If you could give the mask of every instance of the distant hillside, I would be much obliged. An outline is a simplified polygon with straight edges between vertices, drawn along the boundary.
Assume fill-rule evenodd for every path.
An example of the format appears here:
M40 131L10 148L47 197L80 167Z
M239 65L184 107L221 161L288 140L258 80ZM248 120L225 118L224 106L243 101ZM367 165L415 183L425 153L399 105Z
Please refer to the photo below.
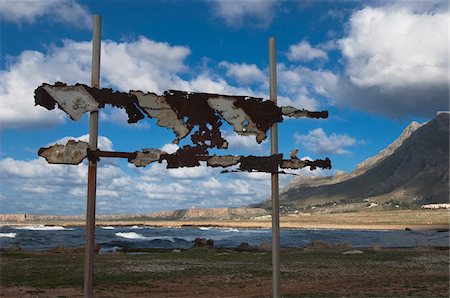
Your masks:
M165 211L143 214L118 214L96 215L96 220L116 220L120 221L145 219L146 220L191 220L222 220L245 219L267 215L266 209L240 207L238 208L196 208L171 211ZM86 216L41 215L36 214L0 214L0 222L24 222L53 221L84 221Z
M449 203L449 112L441 112L431 121L422 125L415 122L411 123L403 132L399 138L378 154L359 164L355 170L347 174L338 174L333 177L313 178L297 177L280 192L280 204L286 209L308 209L321 206L342 211L368 207L381 208L412 208L431 203ZM269 207L269 201L258 205L258 207Z

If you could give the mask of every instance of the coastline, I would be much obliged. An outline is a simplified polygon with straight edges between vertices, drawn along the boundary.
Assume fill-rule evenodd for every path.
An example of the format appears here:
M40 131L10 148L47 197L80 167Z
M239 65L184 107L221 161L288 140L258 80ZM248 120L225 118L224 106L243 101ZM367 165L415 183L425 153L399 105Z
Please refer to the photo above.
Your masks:
M96 223L96 227L109 226L123 227L128 226L142 226L168 228L208 227L221 228L266 229L271 228L271 222L234 221L100 221ZM286 223L280 222L280 229L332 230L409 230L449 230L449 225L439 224L401 225L403 224L380 224L376 225L372 224L333 224L325 223L321 224L303 223ZM0 223L0 226L51 226L74 227L83 227L86 223L79 221L66 222L52 221L41 221L35 222Z
M437 210L433 211L419 210L397 210L393 211L376 211L341 213L314 214L283 215L280 219L280 229L324 229L369 230L449 230L450 220L450 211L446 210ZM97 219L96 226L142 226L174 228L179 227L204 227L265 229L270 228L272 224L269 216L250 219L207 219L203 218L181 219L175 219L153 218L143 216L141 217L136 217L112 219ZM81 219L66 218L68 219L48 220L0 221L0 226L32 226L41 225L70 227L68 226L80 227L85 226L85 221Z

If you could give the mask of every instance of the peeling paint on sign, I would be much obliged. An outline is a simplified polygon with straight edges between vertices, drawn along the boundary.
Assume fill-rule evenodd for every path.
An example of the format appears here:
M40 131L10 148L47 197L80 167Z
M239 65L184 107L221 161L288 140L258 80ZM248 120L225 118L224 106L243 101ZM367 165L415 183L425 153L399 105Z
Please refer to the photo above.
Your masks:
M212 148L226 149L228 144L220 129L224 121L231 125L234 131L241 135L254 135L258 144L267 138L267 132L273 124L283 121L283 116L291 117L328 118L328 111L314 112L289 107L278 107L273 101L250 97L188 92L170 90L161 95L139 91L119 92L107 88L99 89L80 84L68 86L62 82L54 85L44 84L35 90L35 103L51 110L57 106L68 114L73 120L77 120L85 113L97 110L108 104L125 110L128 115L128 123L134 123L148 116L157 119L157 125L171 129L176 134L175 144L189 135L193 145L186 145L178 149L175 153L169 154L157 149L146 149L134 152L118 152L95 150L89 150L88 143L70 140L65 146L59 144L39 150L39 155L44 157L49 163L78 164L86 157L91 160L97 160L101 157L126 158L137 167L143 167L153 162L167 162L167 168L193 167L200 166L201 161L212 167L224 167L237 166L239 171L279 173L279 169L297 169L309 166L311 170L318 168L331 168L331 161L327 158L323 160L298 160L296 150L292 151L288 160L284 160L282 154L267 156L248 156L216 155L210 156L208 150Z
M97 160L101 157L105 157L126 158L137 167L144 167L153 162L167 162L167 168L192 167L200 166L200 161L206 161L208 166L226 168L232 166L238 166L238 171L255 172L280 173L279 168L284 169L298 169L308 167L312 170L318 167L326 169L331 167L331 163L329 159L321 160L300 160L292 155L290 160L284 160L282 154L267 156L237 156L231 155L219 156L215 154L212 156L207 155L201 148L186 146L179 149L175 153L169 154L158 149L149 148L134 152L116 152L96 150L90 151L88 143L80 141L70 140L66 145L57 144L49 147L41 148L38 154L46 159L48 163L57 164L80 164L85 157Z
M153 162L159 161L162 154L166 154L165 152L157 149L143 149L142 152L136 152L136 157L133 159L129 160L129 162L134 164L137 167L144 167Z
M139 104L149 117L158 119L157 125L168 128L173 130L176 135L176 139L174 143L178 144L179 141L188 135L190 131L183 121L177 117L176 112L172 110L171 106L167 102L164 96L159 96L153 93L147 93L145 94L141 91L131 91L131 94L136 96Z
M147 116L158 120L157 125L173 130L176 136L175 143L186 137L192 132L191 140L195 146L204 146L211 148L226 149L228 145L220 130L223 120L230 124L237 133L243 135L255 135L256 141L260 143L267 138L267 131L274 123L284 121L282 116L295 117L327 118L329 114L325 111L319 112L312 112L291 107L277 107L272 101L259 98L202 93L196 93L170 90L161 95L139 91L117 92L107 88L99 89L80 84L70 86L60 83L54 85L44 84L35 90L35 103L51 110L57 105L75 120L79 118L83 113L102 108L107 104L120 108L124 108L129 117L128 122L133 124Z
M88 153L89 144L85 142L81 141L69 140L66 145L57 144L49 147L39 149L38 154L46 159L48 163L53 164L69 164L76 165L82 162L83 159L87 157Z

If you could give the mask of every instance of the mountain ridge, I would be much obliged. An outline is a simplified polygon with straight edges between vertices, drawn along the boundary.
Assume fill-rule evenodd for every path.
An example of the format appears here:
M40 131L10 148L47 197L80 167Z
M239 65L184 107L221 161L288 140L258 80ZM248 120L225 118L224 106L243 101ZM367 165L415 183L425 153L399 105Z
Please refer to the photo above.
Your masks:
M449 112L441 112L432 120L423 124L413 122L405 128L399 137L382 151L362 162L351 173L339 173L331 177L309 178L302 177L296 178L280 192L280 203L283 207L293 209L306 209L319 206L333 207L336 211L343 205L364 208L369 206L376 207L389 207L394 206L406 208L416 208L423 204L438 203L448 203L449 189ZM267 201L254 206L269 208L271 204ZM349 211L353 208L341 209L341 211Z

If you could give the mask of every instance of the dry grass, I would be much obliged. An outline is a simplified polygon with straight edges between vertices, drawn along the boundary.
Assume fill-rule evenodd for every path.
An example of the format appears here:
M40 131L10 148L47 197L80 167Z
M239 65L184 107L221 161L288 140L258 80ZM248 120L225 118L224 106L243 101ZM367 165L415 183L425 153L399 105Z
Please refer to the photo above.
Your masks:
M95 297L271 297L271 254L259 252L245 253L227 250L190 250L179 253L174 252L139 254L106 254L96 256ZM314 297L399 297L403 296L424 297L449 297L449 264L448 251L408 249L410 250L396 250L366 251L359 255L344 255L340 252L292 250L282 252L281 257L282 291L284 297L297 297L301 296ZM41 253L37 254L2 254L0 259L2 271L0 297L81 297L83 280L83 255Z

